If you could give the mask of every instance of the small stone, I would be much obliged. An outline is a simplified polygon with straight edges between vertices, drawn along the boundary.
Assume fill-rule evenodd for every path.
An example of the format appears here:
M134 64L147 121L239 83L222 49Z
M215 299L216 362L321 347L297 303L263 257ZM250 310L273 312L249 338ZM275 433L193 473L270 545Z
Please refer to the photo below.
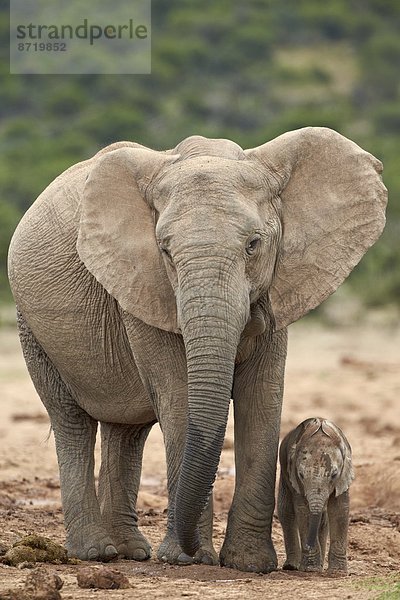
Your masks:
M78 571L77 578L78 586L82 588L107 589L125 589L130 587L128 578L118 570L107 566L93 566L89 567L84 567Z
M57 574L49 572L41 567L34 569L27 577L25 583L24 588L20 589L10 589L0 593L0 600L61 600L61 595L59 592L63 585L63 581Z
M27 577L25 582L24 591L28 598L32 598L35 600L61 600L61 595L59 592L63 585L63 580L55 573L49 571L42 567L37 567Z

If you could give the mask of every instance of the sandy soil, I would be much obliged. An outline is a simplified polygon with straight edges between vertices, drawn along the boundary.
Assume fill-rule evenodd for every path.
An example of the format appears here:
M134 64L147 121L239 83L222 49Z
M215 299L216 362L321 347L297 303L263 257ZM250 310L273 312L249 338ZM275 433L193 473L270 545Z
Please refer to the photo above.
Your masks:
M167 597L175 599L187 596L230 599L239 598L376 598L387 583L392 588L400 577L400 330L375 326L340 329L323 329L309 322L291 326L282 427L282 435L308 416L322 416L334 420L346 433L352 445L356 479L351 489L351 518L349 540L349 578L330 578L324 575L290 573L279 570L269 575L248 574L221 568L200 566L178 567L160 564L154 559L144 563L118 561L113 565L127 575L133 590L94 591L77 588L76 573L81 566L60 565L48 566L64 579L62 597L76 600L109 595L116 597L155 598ZM49 435L49 421L26 372L15 332L6 328L0 331L0 545L9 546L27 533L36 532L62 543L64 538L57 465L53 438ZM164 452L160 429L154 426L146 448L139 504L141 528L156 549L165 531L166 486ZM233 424L230 420L215 489L215 543L218 550L222 542L234 483L233 454ZM21 586L26 577L26 570L0 565L0 591ZM273 533L280 564L284 559L281 528L275 518Z

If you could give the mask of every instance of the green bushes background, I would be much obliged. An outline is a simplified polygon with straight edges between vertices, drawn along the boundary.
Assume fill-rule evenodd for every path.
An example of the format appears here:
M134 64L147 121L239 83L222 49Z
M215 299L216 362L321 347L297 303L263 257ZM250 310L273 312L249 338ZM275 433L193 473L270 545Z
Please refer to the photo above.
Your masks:
M310 125L332 127L384 161L384 181L389 190L388 222L384 235L351 275L349 285L367 307L400 303L400 76L400 3L395 0L333 0L323 3L318 0L248 0L239 3L231 0L153 0L152 7L152 75L19 76L8 74L8 66L5 62L0 83L0 300L11 299L6 277L6 259L8 244L14 228L23 213L52 179L70 165L92 155L103 146L121 139L133 140L157 149L173 147L183 138L194 133L212 137L229 137L244 147L256 146L288 130ZM8 11L4 7L0 12L1 39L6 40L8 33Z

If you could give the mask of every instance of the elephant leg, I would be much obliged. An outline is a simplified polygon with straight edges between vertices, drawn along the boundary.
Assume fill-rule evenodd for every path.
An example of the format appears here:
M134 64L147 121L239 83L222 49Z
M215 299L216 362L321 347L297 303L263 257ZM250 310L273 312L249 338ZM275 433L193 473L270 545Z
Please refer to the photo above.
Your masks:
M330 544L328 556L328 571L347 574L347 551L348 535L349 513L349 493L347 491L337 497L333 495L329 498L328 505L329 530L330 540Z
M84 560L109 560L117 556L117 550L112 539L102 523L100 509L95 489L94 472L94 448L98 423L77 405L60 375L34 336L21 315L18 320L22 348L28 369L36 389L49 415L55 439L60 476L61 494L65 525L67 533L66 546L69 555Z
M271 538L272 522L275 503L275 486L277 455L278 451L283 385L287 340L286 329L271 335L264 334L254 338L254 347L251 355L236 367L233 392L235 425L235 448L236 482L234 497L229 514L226 536L220 555L221 564L241 570L267 573L277 568L277 557Z
M283 532L286 555L286 559L283 566L283 570L297 570L299 567L301 556L301 550L299 540L299 536L291 493L282 477L281 478L279 483L278 502L278 514Z
M140 480L144 445L152 425L140 425L136 426L107 423L101 423L101 465L99 477L99 500L103 522L115 542L119 555L125 558L139 561L149 559L151 552L151 547L138 528L138 519L136 509L136 503Z
M175 529L175 498L186 439L187 421L187 372L185 347L181 336L152 327L124 312L124 323L140 376L151 400L164 437L166 455L168 488L168 514L167 533L158 550L157 557L164 562L172 564L189 564L193 562L202 562L206 564L218 564L218 558L212 544L212 499L204 512L199 523L201 545L195 557L191 558L183 552L177 540Z

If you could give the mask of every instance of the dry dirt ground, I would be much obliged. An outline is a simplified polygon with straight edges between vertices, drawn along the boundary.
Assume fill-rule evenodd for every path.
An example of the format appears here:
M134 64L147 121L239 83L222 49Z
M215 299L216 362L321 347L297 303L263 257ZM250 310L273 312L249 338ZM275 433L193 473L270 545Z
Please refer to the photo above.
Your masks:
M326 598L378 598L386 588L392 590L391 599L400 596L400 330L392 327L373 326L339 329L324 329L309 322L291 326L282 427L282 435L308 416L322 416L334 420L344 430L352 444L356 478L351 490L351 517L349 539L349 578L329 578L323 574L302 574L278 571L268 575L248 574L217 567L194 566L178 567L160 564L154 559L144 563L119 561L112 565L128 576L132 589L107 591L83 590L77 587L76 573L83 566L53 565L47 567L63 577L62 597L75 600L104 597L165 598L197 597L215 599L254 598L307 599ZM26 372L15 332L4 328L0 333L0 544L9 546L27 533L39 533L63 544L64 538L57 464L52 435L48 439L49 421ZM165 509L167 504L164 453L160 429L154 427L147 444L139 502L141 527L155 549L162 538L166 522ZM233 454L233 428L231 418L215 488L215 544L218 549L222 542L234 483ZM0 591L21 586L27 575L26 570L0 565ZM284 559L281 526L275 518L273 532L280 566Z

